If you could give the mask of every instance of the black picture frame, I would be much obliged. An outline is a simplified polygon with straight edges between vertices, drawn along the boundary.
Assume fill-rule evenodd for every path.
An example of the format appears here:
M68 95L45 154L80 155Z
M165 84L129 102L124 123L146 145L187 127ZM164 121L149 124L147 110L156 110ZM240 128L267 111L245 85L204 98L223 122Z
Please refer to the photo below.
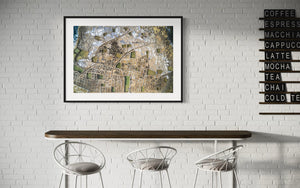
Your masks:
M120 103L121 102L130 102L130 103L134 102L159 103L169 102L176 103L180 102L179 103L183 102L183 16L64 16L64 102L116 102ZM105 100L101 99L97 100L76 99L76 100L72 99L67 96L67 79L68 81L67 74L67 40L67 21L70 19L87 19L91 20L98 19L121 19L119 20L127 19L125 20L132 19L140 19L144 21L144 20L151 19L178 19L180 23L179 22L180 27L179 30L180 32L180 36L174 36L174 38L177 37L181 37L176 41L180 41L180 46L179 44L180 50L178 51L179 53L179 61L178 65L180 69L179 74L179 81L180 86L178 92L180 96L175 99L169 100L168 99L162 100L138 100L134 99L128 100L109 100L105 99ZM174 85L174 80L173 83Z

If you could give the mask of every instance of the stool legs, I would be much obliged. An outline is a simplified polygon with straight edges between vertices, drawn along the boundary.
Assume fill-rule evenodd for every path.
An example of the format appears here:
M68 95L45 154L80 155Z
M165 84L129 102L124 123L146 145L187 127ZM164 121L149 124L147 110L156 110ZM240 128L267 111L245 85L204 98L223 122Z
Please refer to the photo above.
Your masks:
M240 183L238 179L237 173L235 169L233 169L234 175L239 187L240 188L240 186L241 188Z
M219 183L221 188L223 187L222 185L222 181L221 172L212 172L212 176L211 180L212 180L211 182L212 188L214 188L214 184L216 188L218 187L218 184ZM194 184L194 186L192 187L196 188L197 179L198 177L199 170L197 167L196 174ZM218 182L218 178L219 178L219 182ZM214 180L215 178L215 182Z
M222 181L221 172L219 172L220 187L222 188Z
M133 178L132 183L132 188L134 187L134 183L136 171L134 168Z
M199 170L197 167L196 174L196 175L194 183L194 188L196 188L197 179Z
M212 171L212 188L214 187L214 173Z
M159 172L160 174L160 178L161 188L163 188L162 175L161 171Z
M104 188L104 185L101 172L100 170L99 175L100 173L100 178L102 186L102 188Z
M143 187L142 186L143 171L141 169L140 174L140 179L139 188ZM132 183L131 187L133 188L134 186L136 171L135 169L133 175ZM171 186L172 188L170 179L169 175L168 170L166 170L167 178L168 178L169 186L171 188ZM162 173L160 170L159 174L160 172L160 182L161 188L163 188Z
M76 176L75 181L75 188L77 188L77 180L78 176Z
M141 171L140 176L140 188L142 187L142 183L143 171Z
M61 187L61 185L63 177L64 174L62 172L59 185L59 188Z
M101 172L99 172L101 184L102 186L102 188L104 188L104 185ZM63 172L60 179L59 188L60 188L62 183L62 179L63 179L64 174ZM75 188L77 188L77 184L78 176L76 176L75 179ZM86 188L88 188L88 177L86 174ZM80 185L81 183L80 187L82 187L82 182L80 178Z
M86 188L88 188L88 176L86 174Z
M169 175L168 170L166 170L167 176L169 183L170 188L172 187L171 184L170 178Z

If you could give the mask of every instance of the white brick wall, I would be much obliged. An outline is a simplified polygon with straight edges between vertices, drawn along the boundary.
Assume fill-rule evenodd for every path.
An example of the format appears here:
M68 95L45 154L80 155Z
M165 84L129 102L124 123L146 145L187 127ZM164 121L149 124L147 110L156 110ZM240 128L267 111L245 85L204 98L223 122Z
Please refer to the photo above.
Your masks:
M292 188L299 187L300 179L300 146L299 141L300 133L299 116L258 116L259 111L267 110L269 106L257 105L262 98L258 93L260 89L258 82L264 78L258 72L262 65L257 61L264 56L257 50L263 47L263 43L258 41L264 34L257 29L264 25L257 19L263 15L264 8L295 8L300 18L300 0L176 0L153 0L149 1L131 0L126 1L116 0L70 0L66 1L38 0L0 0L0 113L0 188L52 188L58 186L60 172L52 159L52 150L60 141L48 141L43 138L44 131L54 129L106 129L167 130L198 130L235 129L257 131L253 139L243 142L246 146L240 155L239 166L239 174L243 188ZM184 15L184 104L116 103L63 103L63 19L65 15L74 16L154 15ZM194 161L213 151L212 142L143 142L91 141L106 154L107 165L103 172L106 188L130 187L132 171L124 156L130 151L140 147L163 144L174 146L179 152L170 169L171 179L175 188L192 187L195 170ZM210 175L202 172L198 187L207 188L210 183ZM146 187L159 187L158 178L154 175L145 177L145 183L151 178L156 183L144 185ZM277 109L294 110L300 111L299 105L272 107ZM230 187L230 175L224 176L225 187ZM91 184L95 185L99 183L97 177L91 178ZM231 143L225 142L218 146L223 149Z

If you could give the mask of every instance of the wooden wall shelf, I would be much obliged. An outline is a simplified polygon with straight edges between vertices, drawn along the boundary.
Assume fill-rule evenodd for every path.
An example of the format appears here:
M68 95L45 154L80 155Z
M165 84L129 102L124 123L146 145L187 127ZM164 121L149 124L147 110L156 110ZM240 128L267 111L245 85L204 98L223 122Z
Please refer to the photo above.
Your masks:
M80 139L115 140L147 140L151 139L158 140L238 140L245 139L251 137L251 132L247 131L227 130L221 131L178 131L139 131L135 130L109 131L97 131L89 130L91 131L83 130L52 130L45 133L45 138L50 139L61 139L65 140L72 139Z

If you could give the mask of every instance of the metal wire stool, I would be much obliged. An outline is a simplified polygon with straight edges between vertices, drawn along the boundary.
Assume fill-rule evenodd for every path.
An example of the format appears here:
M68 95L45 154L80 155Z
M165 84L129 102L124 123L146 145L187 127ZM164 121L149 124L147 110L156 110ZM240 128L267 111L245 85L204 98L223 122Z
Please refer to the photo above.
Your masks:
M222 181L221 172L224 172L233 171L236 181L236 183L237 181L240 188L240 183L239 183L236 171L237 157L237 151L243 148L243 147L244 146L241 145L237 146L231 147L222 151L220 151L205 157L201 159L196 162L197 169L196 174L194 185L194 188L196 187L197 179L199 170L206 171L211 171L212 173L212 188L214 185L214 173L216 176L216 188L217 186L217 176L219 176L220 186L222 188Z
M105 165L105 158L101 151L92 145L80 142L66 142L68 143L63 143L57 146L54 150L53 154L55 160L59 167L63 168L62 174L60 179L59 188L61 185L64 174L69 175L76 175L75 182L75 188L77 187L77 180L78 176L86 176L86 187L88 187L87 178L88 175L99 173L101 182L102 188L104 188L104 186L101 171Z
M132 188L133 188L135 179L136 171L140 171L140 181L139 188L143 187L142 186L142 183L143 171L146 171L159 172L160 176L160 179L161 187L163 187L162 176L162 171L166 171L170 188L171 188L171 183L168 171L169 166L172 159L175 155L176 155L177 151L175 148L164 146L160 146L158 147L154 147L137 150L132 152L127 155L127 159L130 163L134 169L134 173L132 183Z

